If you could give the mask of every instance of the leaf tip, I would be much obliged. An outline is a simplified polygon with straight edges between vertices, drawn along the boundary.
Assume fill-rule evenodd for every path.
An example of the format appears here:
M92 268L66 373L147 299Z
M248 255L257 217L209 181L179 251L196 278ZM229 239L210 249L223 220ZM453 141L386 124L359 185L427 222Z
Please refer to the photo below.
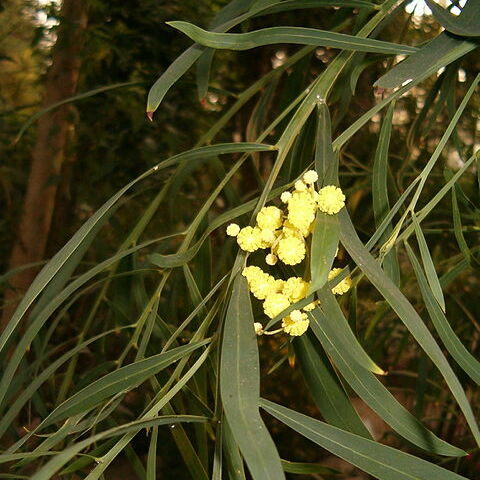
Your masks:
M146 112L147 118L152 122L153 122L153 118L154 112L153 110L150 110Z

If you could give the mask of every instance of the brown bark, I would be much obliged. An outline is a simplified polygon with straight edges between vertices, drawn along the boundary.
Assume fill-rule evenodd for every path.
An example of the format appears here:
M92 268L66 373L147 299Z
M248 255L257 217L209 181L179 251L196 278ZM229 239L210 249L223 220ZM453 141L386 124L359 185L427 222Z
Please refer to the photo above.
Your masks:
M68 132L72 125L69 105L65 105L41 117L38 123L36 142L33 149L25 199L16 242L13 247L9 264L10 270L31 263L43 260L50 230L57 188L66 151ZM57 39L52 51L52 63L45 80L45 93L43 106L47 107L75 94L81 63L81 53L84 42L84 32L87 24L88 0L63 0L60 15L61 19ZM34 279L39 269L28 268L10 279L10 289L5 292L5 307L3 311L0 331L5 328L19 300Z

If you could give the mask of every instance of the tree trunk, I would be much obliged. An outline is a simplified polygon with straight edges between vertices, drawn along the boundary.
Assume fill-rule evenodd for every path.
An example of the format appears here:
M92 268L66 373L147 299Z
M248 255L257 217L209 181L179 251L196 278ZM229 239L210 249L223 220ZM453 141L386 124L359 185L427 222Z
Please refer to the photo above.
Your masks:
M32 153L31 165L17 239L13 247L9 264L10 270L32 263L43 260L52 220L56 194L67 145L68 132L73 126L70 113L70 106L65 105L42 116L38 121L37 136ZM88 12L87 0L63 0L60 15L60 23L57 40L52 51L52 63L45 80L45 92L43 106L47 107L75 94L81 63L81 53L85 37L84 32L87 24ZM10 278L10 289L5 292L5 307L3 311L0 332L5 328L19 300L31 283L39 270L35 268L28 268Z

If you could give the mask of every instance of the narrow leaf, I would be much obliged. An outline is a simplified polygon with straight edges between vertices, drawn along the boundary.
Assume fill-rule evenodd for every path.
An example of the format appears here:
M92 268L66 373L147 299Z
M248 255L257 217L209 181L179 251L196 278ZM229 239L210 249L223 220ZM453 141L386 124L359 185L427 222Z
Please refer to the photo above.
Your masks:
M432 74L478 47L478 44L472 41L454 37L443 31L442 33L426 44L418 51L397 65L375 82L375 86L382 88L394 88L402 85L407 82L415 85L421 79L425 78Z
M418 50L413 47L350 35L300 27L273 27L241 34L216 33L207 31L187 22L179 21L165 22L180 31L201 45L216 49L245 50L271 44L284 43L318 46L326 46L350 50L388 54L412 54Z
M26 312L41 293L43 293L48 283L58 275L62 275L66 272L71 270L71 260L78 263L81 257L94 237L94 233L107 221L115 205L129 189L142 180L164 168L177 164L182 161L193 160L199 158L206 158L225 153L253 151L266 151L274 149L274 147L262 144L240 143L229 143L197 148L181 153L161 162L138 177L121 189L113 196L93 215L82 226L73 236L69 242L49 261L33 281L13 315L11 320L0 337L0 352L2 351Z
M334 295L329 291L325 289L317 291L322 310L326 315L326 319L323 326L331 341L334 342L339 349L347 351L350 358L360 366L367 370L379 375L384 375L385 373L370 357L365 351L352 331L348 322Z
M381 480L467 480L466 478L421 459L395 449L342 430L264 399L261 399L261 405L266 411L286 425L327 450Z
M294 342L295 351L299 359L300 366L307 385L316 405L322 415L328 423L366 438L371 438L368 431L360 419L356 411L352 405L328 359L322 351L320 346L315 338L308 335L303 335Z
M70 397L53 411L42 423L43 427L50 425L58 421L78 413L84 412L97 405L104 400L113 396L123 391L129 391L142 383L151 376L157 373L191 352L202 346L207 344L211 340L204 340L204 341L192 344L181 346L168 351L125 366L104 376Z
M261 418L258 410L260 373L257 341L253 326L253 316L248 288L244 277L238 274L233 285L233 289L225 320L221 357L220 378L221 396L226 417L235 441L238 445L252 476L256 480L280 480L285 478L278 453L272 439Z
M460 36L469 37L480 37L480 25L479 21L480 15L480 2L473 0L468 0L463 9L461 14L457 16L453 15L432 0L425 0L431 10L434 17L447 31Z
M239 451L239 449L234 439L228 422L224 418L223 425L223 450L226 458L229 475L230 480L245 480L246 478L244 468L244 463Z
M308 294L311 294L323 287L326 282L334 261L338 246L339 238L339 225L337 215L330 215L317 211L311 245L310 262L311 281Z
M341 229L340 239L352 258L390 305L440 371L461 409L478 444L480 444L480 431L468 400L459 381L438 345L418 314L402 293L384 273L378 264L361 242L346 211L342 210L339 214Z
M373 9L375 5L368 1L362 0L284 0L275 3L275 4L255 16L257 16L300 9L324 7L345 7Z
M430 317L442 341L450 354L466 373L480 386L480 362L467 350L454 331L445 315L432 295L426 278L424 273L410 246L406 242L405 246L416 275L425 304Z
M390 210L390 204L388 196L388 187L387 183L388 173L388 157L393 115L395 104L393 101L389 107L383 121L375 154L372 177L372 195L375 224L377 229ZM393 247L385 256L383 260L383 267L386 273L398 287L400 283L400 271L396 251ZM379 240L381 244L387 241L391 234L393 229L390 222Z
M68 447L56 455L38 471L29 478L32 480L48 480L70 460L84 449L97 442L103 439L121 435L132 432L135 433L144 428L162 425L170 425L185 422L205 422L209 420L204 417L198 417L186 415L182 416L167 416L144 420L139 420L119 426L92 436ZM25 452L20 454L11 455L8 457L18 457L25 456ZM40 455L51 455L53 452L41 452ZM0 463L4 460L0 455ZM6 458L5 461L12 461Z
M456 191L456 187L454 184L451 191L452 193L452 209L453 219L454 233L457 243L467 262L471 264L471 257L470 250L466 242L462 227L462 223L460 211L458 204L457 196Z
M434 263L432 258L421 227L416 218L416 215L412 215L412 221L419 246L421 256L428 282L429 285L434 297L445 313L445 301L439 279L436 272Z
M347 350L336 345L331 339L324 327L326 323L326 317L319 309L315 309L310 315L312 329L325 350L332 359L339 372L350 386L368 406L399 434L412 443L423 449L440 455L455 456L465 455L464 451L453 446L435 436L432 432L423 426L421 422L403 407L381 382L370 372L363 368L354 361Z
M331 121L328 107L324 101L318 102L318 115L317 132L315 158L315 168L319 176L319 186L330 185L338 185L338 169L339 167L338 158L334 153L332 144Z

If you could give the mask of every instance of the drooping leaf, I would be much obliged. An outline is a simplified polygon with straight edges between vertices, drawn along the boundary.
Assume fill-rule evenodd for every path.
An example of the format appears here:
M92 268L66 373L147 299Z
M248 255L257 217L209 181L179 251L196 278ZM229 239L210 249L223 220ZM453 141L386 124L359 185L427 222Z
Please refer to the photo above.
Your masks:
M200 417L185 415L179 415L177 416L166 416L145 420L140 420L119 426L92 436L86 439L72 445L59 452L41 452L40 455L55 455L52 459L45 464L42 468L30 477L31 480L50 480L55 473L63 467L67 462L84 449L97 442L103 439L121 435L127 433L133 432L135 433L144 428L162 425L170 425L185 422L205 422L209 420L204 417ZM26 454L24 453L5 456L0 455L0 463L8 462L16 459L20 459Z
M324 349L332 359L339 372L350 386L371 409L375 411L378 415L398 433L410 442L428 451L443 455L454 456L466 455L464 451L453 446L435 436L432 432L423 426L421 422L403 407L380 381L369 371L359 365L351 356L348 349L334 341L324 327L327 323L326 317L318 308L310 313L311 327L314 333L320 341Z
M434 263L432 258L421 227L415 215L412 215L412 222L414 226L422 260L430 288L435 298L445 313L445 301L439 279L436 272Z
M420 48L420 50L401 62L384 75L377 80L374 85L384 89L398 87L408 82L412 85L434 73L441 68L444 67L478 47L478 44L473 41L454 37L445 32L443 32Z
M378 375L384 375L385 371L375 363L364 349L350 327L347 320L334 295L325 288L317 292L323 310L326 315L326 320L323 324L324 329L332 342L334 342L339 349L347 351L350 358L360 366L369 371Z
M311 280L309 288L309 294L313 293L324 286L327 280L328 274L332 267L338 247L339 237L339 225L337 216L325 214L319 211L316 215L314 230L312 237L310 262Z
M381 480L467 480L466 478L417 457L342 430L264 399L261 399L261 405L266 411L286 425L327 450Z
M411 54L417 51L416 48L392 43L339 33L300 27L273 27L241 34L232 34L209 32L187 22L179 21L167 22L167 24L179 30L201 45L216 49L245 50L261 46L279 43L287 43L304 45L323 46L359 51L388 54Z
M434 17L447 31L460 36L469 37L480 37L480 26L479 22L480 14L480 5L478 1L474 0L468 0L463 8L461 14L457 16L453 15L432 0L425 0L431 10Z
M444 313L431 293L427 279L417 259L410 246L406 244L407 252L415 272L420 289L429 315L442 341L450 354L468 375L480 386L480 362L467 350L454 331Z
M294 343L295 351L299 359L300 367L311 394L322 415L328 423L366 438L371 438L368 431L360 419L349 398L341 385L337 376L325 354L321 350L320 346L315 338L308 335L301 335Z
M253 315L250 302L250 297L245 278L238 273L234 283L230 301L225 320L222 347L220 374L220 388L224 411L234 439L238 446L254 480L280 480L285 478L279 456L274 443L260 416L258 408L260 390L259 385L260 379L258 350L256 337L253 326Z
M192 352L202 346L208 344L210 340L203 341L178 347L168 351L125 366L108 374L92 383L80 391L71 396L54 410L43 422L43 427L50 425L65 418L90 409L103 401L121 392L130 390L141 384L147 379L158 372L174 363L184 356Z
M480 431L470 404L460 383L440 348L418 314L402 293L384 273L377 262L363 245L360 240L346 211L342 210L339 214L341 230L340 237L341 241L353 259L370 281L384 297L391 307L403 322L426 353L432 360L441 373L459 405L476 440L480 445Z
M311 283L309 289L309 295L322 287L326 283L328 275L331 269L338 249L339 233L338 218L334 215L329 215L317 210L311 245L310 266ZM332 146L330 116L327 105L323 102L318 103L318 115L317 132L315 156L315 168L319 176L318 186L333 185L338 186L338 157L334 154Z
M387 181L388 175L388 157L393 115L395 104L393 101L389 107L383 121L375 154L372 176L372 192L373 208L376 228L378 228L390 210L390 206ZM385 256L383 260L383 267L386 273L398 287L400 283L400 271L398 262L396 249L392 248ZM393 230L391 222L385 230L379 241L382 243L387 241Z

